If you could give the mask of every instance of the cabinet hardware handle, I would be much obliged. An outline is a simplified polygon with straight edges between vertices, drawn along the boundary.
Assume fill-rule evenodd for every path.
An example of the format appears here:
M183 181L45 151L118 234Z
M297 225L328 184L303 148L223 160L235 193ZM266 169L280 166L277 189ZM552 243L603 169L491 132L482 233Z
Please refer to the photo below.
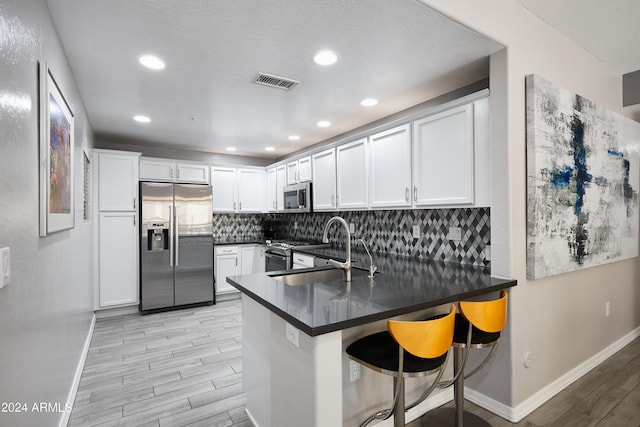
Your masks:
M134 213L133 218L133 224L135 228L136 225L136 217Z
M418 187L416 186L414 186L414 201L417 202L418 200Z
M137 198L133 197L133 210L136 210L136 199Z
M410 201L409 196L410 198L409 191L410 191L408 185L405 189L405 198L406 202L409 202Z
M180 175L180 169L177 169L177 179L181 179L180 178L181 173Z
M239 209L237 210L242 210L242 202L239 202Z
M233 210L236 210L236 202L233 202Z
M171 168L170 171L170 178L173 179L174 177L173 168Z

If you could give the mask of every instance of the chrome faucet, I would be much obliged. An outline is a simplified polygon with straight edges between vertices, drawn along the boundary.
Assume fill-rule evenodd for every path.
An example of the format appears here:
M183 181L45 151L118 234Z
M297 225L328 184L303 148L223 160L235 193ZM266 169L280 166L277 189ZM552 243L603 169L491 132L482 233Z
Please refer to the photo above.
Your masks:
M374 275L374 274L377 270L377 266L373 264L373 260L370 252L365 242L361 237L358 241L361 242L367 253L369 257L370 261L369 273L368 277L373 279Z
M343 225L346 233L346 260L343 264L330 258L328 261L331 265L344 270L346 275L346 282L351 282L351 235L348 224L343 218L338 216L333 216L327 223L324 228L322 240L323 243L329 243L328 236L328 230L331 224L337 221Z

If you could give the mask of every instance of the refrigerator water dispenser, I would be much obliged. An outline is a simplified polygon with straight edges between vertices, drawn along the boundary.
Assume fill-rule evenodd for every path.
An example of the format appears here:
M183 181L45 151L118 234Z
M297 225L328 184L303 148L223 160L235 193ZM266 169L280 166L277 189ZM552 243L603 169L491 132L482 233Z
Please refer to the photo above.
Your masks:
M165 224L149 224L147 233L148 251L169 250L169 232L168 228L165 228Z

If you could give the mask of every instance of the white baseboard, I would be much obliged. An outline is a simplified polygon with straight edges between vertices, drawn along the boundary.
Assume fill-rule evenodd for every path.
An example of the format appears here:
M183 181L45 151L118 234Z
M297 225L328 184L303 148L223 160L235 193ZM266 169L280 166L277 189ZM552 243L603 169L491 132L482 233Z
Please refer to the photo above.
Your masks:
M103 318L114 317L131 314L135 314L139 313L139 304L134 305L120 306L112 308L108 308L98 309L95 312L96 318L99 319Z
M478 392L465 387L464 393L466 399L480 406L513 423L517 423L564 389L596 367L601 363L640 336L640 326L624 336L548 385L537 392L520 404L513 408L505 405Z
M75 401L76 396L89 349L96 321L96 315L94 312L92 319L82 352L80 359L77 366L73 382L67 400L67 404L73 405ZM67 427L71 411L65 410L58 427Z
M256 422L254 418L251 414L249 410L246 408L245 407L245 412L247 415L250 421L254 427L259 427L258 423Z

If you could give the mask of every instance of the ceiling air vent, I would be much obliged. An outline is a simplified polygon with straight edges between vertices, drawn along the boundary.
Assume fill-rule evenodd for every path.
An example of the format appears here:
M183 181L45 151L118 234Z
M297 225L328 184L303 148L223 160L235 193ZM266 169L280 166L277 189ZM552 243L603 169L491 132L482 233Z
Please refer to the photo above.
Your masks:
M263 73L259 73L256 80L256 83L263 85L282 89L287 90L291 89L301 82L294 80L274 75Z

